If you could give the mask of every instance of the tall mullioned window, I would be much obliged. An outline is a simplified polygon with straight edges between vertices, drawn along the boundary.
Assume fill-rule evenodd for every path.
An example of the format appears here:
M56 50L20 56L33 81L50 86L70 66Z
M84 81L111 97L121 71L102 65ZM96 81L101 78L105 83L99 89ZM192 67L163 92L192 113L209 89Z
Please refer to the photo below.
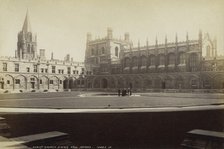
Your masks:
M155 56L151 56L150 59L150 66L154 66L155 64Z
M130 67L130 59L128 58L125 59L125 65L124 63L125 67Z
M144 55L142 58L141 56L141 66L146 66L147 64L147 59Z
M197 63L198 57L196 53L194 53L190 55L190 58L189 63L191 71L197 71Z
M15 72L19 72L19 64L17 62L15 65Z
M7 63L3 63L3 71L7 71Z
M133 57L132 60L132 65L134 66L138 66L138 62L137 57Z
M180 63L181 64L185 64L185 57L184 53L181 53L179 57Z
M55 73L56 66L52 66L52 73Z
M174 54L170 54L168 58L169 65L174 65L175 63L175 55Z
M160 55L159 58L159 65L165 65L165 59L164 55Z

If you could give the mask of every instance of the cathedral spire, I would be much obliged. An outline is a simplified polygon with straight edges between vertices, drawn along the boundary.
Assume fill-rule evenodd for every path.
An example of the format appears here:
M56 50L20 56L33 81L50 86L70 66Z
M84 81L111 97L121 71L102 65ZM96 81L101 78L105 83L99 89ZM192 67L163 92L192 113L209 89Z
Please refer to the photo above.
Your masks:
M24 32L31 32L31 27L30 23L29 18L28 10L27 10L25 19L22 30Z

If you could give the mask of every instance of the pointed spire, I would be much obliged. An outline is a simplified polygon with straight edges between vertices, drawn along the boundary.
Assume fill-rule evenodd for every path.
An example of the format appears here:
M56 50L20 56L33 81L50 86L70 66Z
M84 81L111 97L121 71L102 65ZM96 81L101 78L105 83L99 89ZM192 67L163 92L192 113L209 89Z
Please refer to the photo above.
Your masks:
M24 32L31 32L31 27L29 19L28 8L27 10L25 19L22 30Z

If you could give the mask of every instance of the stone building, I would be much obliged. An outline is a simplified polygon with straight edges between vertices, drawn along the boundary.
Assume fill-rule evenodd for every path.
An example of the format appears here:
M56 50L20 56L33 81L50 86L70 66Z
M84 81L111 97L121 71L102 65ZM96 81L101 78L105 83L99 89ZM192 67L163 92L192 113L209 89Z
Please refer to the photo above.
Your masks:
M178 37L176 34L175 42L169 43L165 36L164 44L158 44L157 38L154 45L149 45L147 40L145 45L141 47L139 42L137 47L133 47L133 45L129 38L129 34L125 32L124 39L117 39L113 38L113 33L111 28L108 28L106 38L92 40L91 33L87 34L86 50L85 57L85 65L87 73L86 82L86 88L108 88L113 89L122 88L145 89L219 89L224 88L224 57L217 55L217 43L216 39L212 39L208 34L203 34L199 30L198 39L194 40L188 39L188 33L185 41L178 41Z
M45 56L45 49L40 49L39 55L37 52L37 36L32 34L31 27L29 20L28 11L25 19L22 29L18 34L17 50L15 52L15 57L0 57L0 88L7 90L20 90L21 92L30 91L37 91L35 90L45 91L49 90L53 91L57 91L65 89L68 89L76 87L84 87L83 77L85 74L84 63L78 62L74 62L72 58L67 54L65 60L58 60L53 58L53 52L51 55L51 59L47 59Z

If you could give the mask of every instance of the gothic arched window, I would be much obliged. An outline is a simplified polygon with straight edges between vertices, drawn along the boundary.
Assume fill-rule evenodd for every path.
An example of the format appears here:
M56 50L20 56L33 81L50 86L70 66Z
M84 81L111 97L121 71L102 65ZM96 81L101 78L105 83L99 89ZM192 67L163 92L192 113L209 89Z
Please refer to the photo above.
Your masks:
M91 55L94 55L94 49L91 49Z
M133 57L132 60L133 67L135 66L139 66L138 65L137 57Z
M154 66L155 64L155 56L153 55L151 56L150 57L150 66Z
M130 67L130 59L129 58L125 58L125 64L124 62L125 67Z
M198 57L196 53L194 53L190 55L190 58L189 63L191 71L196 71L197 69L197 65Z
M147 58L144 56L142 56L141 59L141 66L146 66L147 64Z
M175 63L175 55L173 54L169 54L168 61L169 66L170 65L174 65Z
M118 56L118 47L115 47L115 56L119 57Z
M179 64L185 64L185 54L183 53L182 52L179 56Z
M165 56L164 55L160 55L159 58L159 65L165 65Z

